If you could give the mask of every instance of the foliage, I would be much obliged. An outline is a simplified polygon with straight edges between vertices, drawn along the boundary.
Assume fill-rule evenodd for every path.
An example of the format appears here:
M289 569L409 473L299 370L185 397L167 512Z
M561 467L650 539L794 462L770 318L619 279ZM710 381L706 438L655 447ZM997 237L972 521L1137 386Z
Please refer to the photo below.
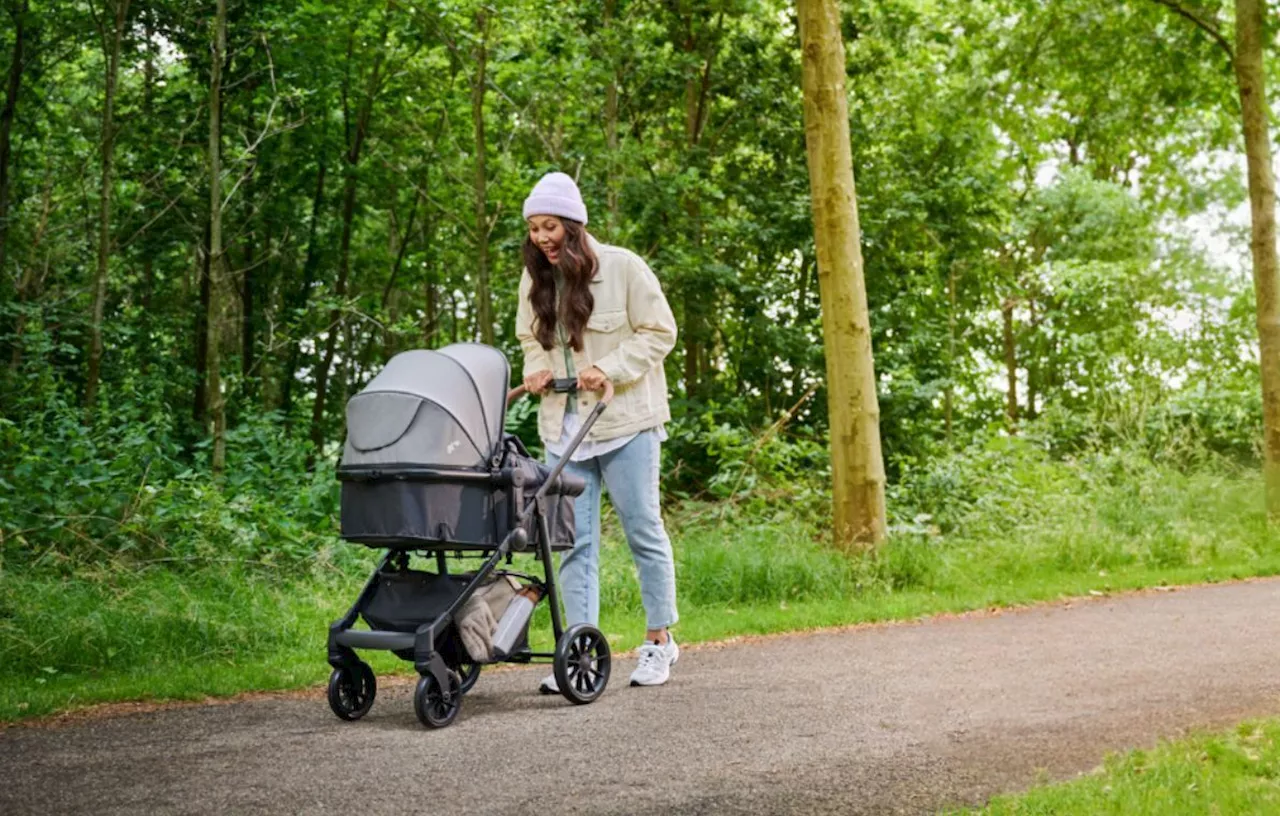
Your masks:
M125 401L115 410L98 414L93 425L85 426L76 407L55 398L44 410L2 422L4 490L0 495L0 528L5 530L3 554L6 563L50 568L66 575L90 562L119 561L136 564L160 563L195 568L230 562L269 564L308 561L333 548L338 486L327 469L309 475L304 468L305 447L284 433L279 415L258 415L235 428L228 438L229 468L225 480L215 483L203 475L209 444L203 440L188 454L179 438L176 418L163 411L139 413L139 402Z
M199 473L210 421L201 343L209 320L219 321L229 421L321 440L320 460L330 460L342 433L342 403L397 350L481 337L491 328L509 353L524 194L540 173L559 167L579 177L597 234L640 251L661 277L681 326L681 343L667 363L676 409L680 492L698 496L723 472L706 415L742 434L760 432L821 383L824 370L800 111L798 40L790 7L779 0L729 0L668 4L605 0L563 5L311 2L231 3L223 112L228 280L226 313L210 315L206 288L208 24L203 8L183 0L131 4L121 63L104 332L100 416L165 415L170 458ZM943 442L964 443L1001 417L999 306L1013 299L1021 413L1031 418L1058 405L1086 414L1116 390L1142 391L1152 404L1217 409L1181 393L1219 394L1222 389L1183 372L1255 377L1246 288L1224 262L1179 239L1181 216L1239 202L1242 188L1234 166L1190 157L1230 147L1230 81L1214 43L1156 4L1041 3L1024 0L921 3L897 0L845 11L852 133L886 450L891 462L927 459ZM67 420L84 391L91 327L104 56L95 3L35 4L19 74L0 255L0 415L12 421L61 403ZM787 423L795 439L823 439L826 397L819 389ZM478 326L479 249L488 249L495 327ZM486 156L487 185L475 188L477 152ZM17 42L0 31L0 64ZM482 53L486 67L481 95L474 93Z

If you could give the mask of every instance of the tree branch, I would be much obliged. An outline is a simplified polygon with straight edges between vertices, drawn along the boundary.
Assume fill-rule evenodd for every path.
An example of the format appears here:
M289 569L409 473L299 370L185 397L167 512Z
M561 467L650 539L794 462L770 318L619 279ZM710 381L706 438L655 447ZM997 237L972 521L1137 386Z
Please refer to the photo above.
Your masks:
M1181 5L1175 0L1154 0L1152 1L1167 8L1188 20L1207 33L1222 49L1233 64L1235 58L1233 49L1230 43L1213 22L1205 19L1197 14L1192 10Z

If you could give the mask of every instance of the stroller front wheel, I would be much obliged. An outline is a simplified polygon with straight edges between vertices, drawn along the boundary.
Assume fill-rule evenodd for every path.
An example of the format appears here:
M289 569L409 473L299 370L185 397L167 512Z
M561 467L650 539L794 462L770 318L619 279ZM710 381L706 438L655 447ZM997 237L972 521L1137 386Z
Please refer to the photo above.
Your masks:
M450 671L448 675L448 689L442 689L434 674L429 673L420 677L415 690L414 699L415 713L423 724L432 728L443 728L452 723L460 711L462 693L459 678L456 672Z
M464 694L470 691L475 685L478 680L481 670L481 665L477 663L463 663L458 670L461 678L460 685L460 692Z
M596 627L583 623L574 625L565 631L557 643L554 658L554 672L557 684L563 696L574 704L590 704L604 692L610 675L611 661L611 652L606 638Z
M372 707L376 694L376 678L369 665L361 661L351 665L335 668L331 674L328 686L328 700L331 708L336 715L343 720L354 721L364 716Z

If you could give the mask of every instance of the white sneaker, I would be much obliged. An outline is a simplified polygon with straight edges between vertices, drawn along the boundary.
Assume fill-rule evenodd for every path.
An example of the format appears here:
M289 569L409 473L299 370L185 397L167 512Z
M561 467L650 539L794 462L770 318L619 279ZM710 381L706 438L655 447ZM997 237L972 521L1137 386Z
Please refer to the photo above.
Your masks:
M638 651L639 662L630 679L630 686L652 686L664 684L669 679L670 669L677 661L679 656L679 649L673 637L669 636L666 644L645 643Z
M539 692L543 694L558 694L560 693L554 672L542 680L539 686Z

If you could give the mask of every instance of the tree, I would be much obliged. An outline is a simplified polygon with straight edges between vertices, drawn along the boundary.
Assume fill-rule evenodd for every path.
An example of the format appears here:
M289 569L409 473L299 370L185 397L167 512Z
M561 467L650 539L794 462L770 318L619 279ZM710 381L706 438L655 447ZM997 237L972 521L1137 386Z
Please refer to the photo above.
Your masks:
M475 231L477 246L477 319L481 342L492 345L494 341L494 326L492 297L490 289L490 271L489 244L492 225L488 210L488 183L486 157L487 150L484 111L486 87L486 69L489 55L491 19L489 10L483 4L475 12L475 46L473 54L475 69L471 85L472 117L475 152L474 185Z
M1251 222L1251 250L1257 313L1263 417L1263 446L1267 512L1272 521L1280 523L1280 264L1277 260L1274 174L1272 168L1263 50L1265 0L1235 0L1235 49L1210 15L1170 0L1154 0L1194 24L1207 34L1226 55L1233 69L1240 102L1241 126L1245 147Z
M1236 52L1234 63L1241 105L1242 122L1248 167L1248 183L1251 213L1251 246L1260 348L1260 363L1264 424L1264 465L1268 513L1273 521L1280 523L1280 266L1277 262L1276 201L1269 132L1263 56L1264 12L1265 0L1236 0Z
M10 168L12 137L12 127L15 116L25 63L24 49L31 34L32 27L29 23L30 8L29 0L10 3L8 11L14 23L14 43L8 73L4 106L0 110L0 271L4 266L10 187Z
M340 266L334 292L338 299L346 298L350 273L351 251L357 200L358 171L364 146L369 135L374 104L383 86L386 50L393 9L390 4L384 11L372 65L356 113L352 115L349 99L351 89L349 82L343 85L343 118L347 149L344 155L345 175L342 216L342 231L339 260ZM310 438L314 447L309 464L314 464L314 456L322 450L324 441L324 417L330 376L342 323L341 303L331 309L323 357L316 379L316 395L313 407ZM348 41L347 60L353 60L360 21L352 19Z
M797 0L801 40L805 130L823 319L832 466L834 540L845 549L878 542L886 534L885 479L880 443L879 416L853 172L845 80L845 56L837 0Z
M227 21L226 0L217 0L213 34L209 99L209 136L208 159L210 196L209 205L209 289L210 295L206 368L208 380L208 402L213 421L213 450L211 466L214 476L220 476L225 468L226 452L226 410L220 370L220 358L222 334L224 289L228 282L225 275L226 263L223 244L223 203L221 181L222 133L221 129L222 101L222 73L226 50L226 33Z
M109 31L103 21L99 19L99 32L102 39L104 59L106 65L100 146L101 175L99 199L97 261L94 283L89 363L84 400L88 410L92 411L98 391L103 351L102 327L107 289L108 265L111 250L112 180L115 132L114 113L122 43L128 19L129 0L104 0L104 11L113 12Z

